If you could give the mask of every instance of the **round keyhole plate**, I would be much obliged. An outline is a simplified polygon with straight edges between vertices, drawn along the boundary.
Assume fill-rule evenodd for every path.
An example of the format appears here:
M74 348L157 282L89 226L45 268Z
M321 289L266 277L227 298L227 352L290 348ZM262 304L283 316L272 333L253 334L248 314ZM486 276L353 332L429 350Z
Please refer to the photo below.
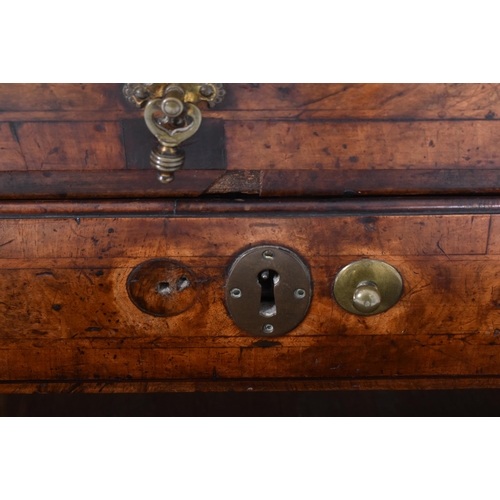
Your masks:
M226 286L226 301L228 312L237 326L249 334L260 337L274 337L283 335L294 329L302 322L308 311L312 296L312 287L309 269L297 254L290 250L282 247L267 245L255 247L242 253L232 265L229 271ZM262 307L262 286L258 279L261 273L268 270L276 272L280 279L275 281L273 288L274 301L276 308L272 316L261 313L267 309Z

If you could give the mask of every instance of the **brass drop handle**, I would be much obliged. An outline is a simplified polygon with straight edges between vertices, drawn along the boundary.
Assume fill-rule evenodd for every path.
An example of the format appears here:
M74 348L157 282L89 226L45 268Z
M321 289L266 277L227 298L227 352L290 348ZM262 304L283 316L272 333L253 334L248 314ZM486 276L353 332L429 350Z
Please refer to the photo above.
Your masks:
M151 165L158 170L158 179L165 184L174 180L174 173L184 165L185 153L179 146L197 132L202 122L202 113L196 104L201 101L206 101L211 108L222 101L225 95L225 91L222 84L157 84L135 84L125 84L123 91L126 98L138 107L144 108L144 116L147 127L157 139L158 143L151 153L150 158Z

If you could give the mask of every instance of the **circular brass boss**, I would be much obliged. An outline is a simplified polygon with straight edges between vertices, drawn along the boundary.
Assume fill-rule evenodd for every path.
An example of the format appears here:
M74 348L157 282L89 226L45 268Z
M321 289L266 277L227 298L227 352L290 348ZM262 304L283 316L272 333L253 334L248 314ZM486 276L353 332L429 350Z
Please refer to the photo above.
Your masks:
M398 271L390 265L381 261L369 259L364 259L349 264L340 270L333 284L333 294L340 306L353 314L365 316L378 314L387 310L397 303L403 291L403 281Z

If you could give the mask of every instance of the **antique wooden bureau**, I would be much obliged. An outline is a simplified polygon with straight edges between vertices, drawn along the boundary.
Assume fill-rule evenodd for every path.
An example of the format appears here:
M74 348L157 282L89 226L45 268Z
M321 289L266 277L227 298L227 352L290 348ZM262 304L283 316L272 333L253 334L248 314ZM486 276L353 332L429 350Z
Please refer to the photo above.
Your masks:
M64 392L385 389L500 387L500 84L352 84L18 84L2 84L0 94L0 392Z

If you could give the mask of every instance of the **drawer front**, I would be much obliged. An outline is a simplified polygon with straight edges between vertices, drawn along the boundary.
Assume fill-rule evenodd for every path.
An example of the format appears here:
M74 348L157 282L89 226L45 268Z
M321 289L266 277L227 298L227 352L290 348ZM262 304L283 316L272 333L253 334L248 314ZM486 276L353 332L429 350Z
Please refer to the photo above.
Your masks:
M228 84L226 98L213 109L204 109L200 130L183 145L186 155L185 164L169 185L157 182L157 173L150 165L150 151L157 141L146 127L142 112L126 101L120 84L0 84L0 199L55 199L192 197L236 193L258 196L313 196L500 193L500 145L497 139L500 134L499 84L358 84L350 85L328 84Z
M423 387L496 386L500 371L500 219L498 202L484 199L480 208L474 200L420 201L393 204L392 208L375 200L356 205L351 202L296 202L274 206L232 202L178 202L75 204L40 203L34 204L4 204L1 222L0 273L3 285L0 289L0 390L16 390L16 384L24 381L23 390L151 390L324 388ZM281 245L298 253L311 271L313 292L310 308L303 322L288 334L274 338L251 336L237 327L226 310L225 287L229 269L239 253L259 245ZM403 279L404 291L396 305L382 314L361 317L341 309L332 295L332 284L338 272L347 264L364 258L377 259L396 267ZM151 315L158 298L144 295L141 309L130 298L130 273L157 259L167 259L172 269L186 279L181 290L159 289L168 315ZM166 280L159 275L139 273L139 279Z

